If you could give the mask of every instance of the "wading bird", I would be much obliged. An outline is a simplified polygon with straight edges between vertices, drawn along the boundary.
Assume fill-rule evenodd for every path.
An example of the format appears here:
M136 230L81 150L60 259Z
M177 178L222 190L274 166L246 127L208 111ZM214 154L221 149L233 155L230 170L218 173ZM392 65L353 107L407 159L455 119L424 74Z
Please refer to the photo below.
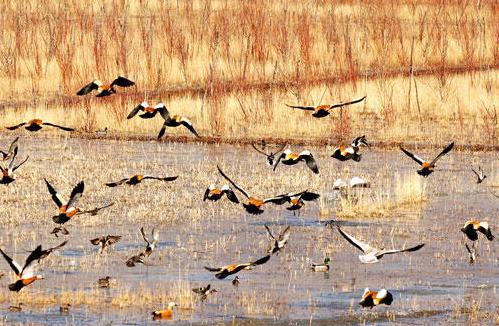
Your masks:
M366 96L362 97L362 98L348 102L330 105L308 106L296 106L285 104L287 106L291 108L301 109L302 110L313 111L312 116L316 118L320 118L328 116L331 112L332 109L350 105L358 103L362 101L366 98Z
M227 180L239 191L246 197L248 198L247 202L242 204L244 208L245 208L248 213L256 215L263 213L263 209L262 208L264 204L268 202L271 198L264 199L262 200L255 197L251 196L241 187L235 183L221 170L219 166L217 166L217 168L220 174Z
M391 293L384 289L382 289L376 292L377 291L370 291L369 288L366 288L359 303L362 307L368 307L372 309L373 307L378 305L381 304L391 305L393 301L393 297Z
M181 125L185 127L192 133L197 137L200 137L194 128L190 120L180 115L170 115L168 110L165 107L163 112L162 115L165 121L164 122L163 126L162 126L158 135L158 141L164 135L166 131L166 127L176 127L181 126Z
M453 147L454 146L454 142L452 142L439 154L430 162L425 161L419 157L401 147L400 148L404 153L415 161L420 165L421 165L422 169L418 170L417 173L425 177L429 176L434 170L436 162L443 156L449 152Z
M311 152L307 150L303 151L299 153L290 151L292 150L287 149L280 155L277 161L274 166L273 170L275 171L277 167L280 162L285 165L295 165L301 161L305 161L307 167L311 170L316 174L318 174L319 170L316 162Z
M168 117L168 115L166 107L163 103L159 103L153 107L149 106L148 102L146 101L145 101L135 107L129 114L126 119L130 119L134 117L139 112L145 112L139 115L139 117L143 119L147 119L154 118L159 112L165 121Z
M174 302L170 302L167 307L166 309L153 311L152 314L154 320L159 319L171 319L173 315L173 307L177 306L178 305Z
M482 183L487 176L484 173L481 167L482 166L479 166L477 171L472 168L471 170L473 171L477 178L477 184L478 184Z
M242 270L250 270L254 266L261 265L265 263L269 260L271 256L267 255L253 262L242 263L223 266L214 268L205 266L205 269L211 272L216 272L215 277L218 279L224 279L228 276L237 273Z
M99 253L103 253L103 251L107 249L112 245L118 242L121 238L121 236L109 235L105 235L107 236L102 236L97 238L91 239L90 242L94 245L100 245Z
M357 162L361 160L362 155L359 152L361 146L365 146L369 148L370 147L366 139L365 135L358 137L353 140L350 146L340 146L336 148L331 156L332 157L341 161L346 161L351 159Z
M368 244L361 241L357 239L345 232L337 225L337 228L341 235L349 242L358 249L364 253L358 256L360 261L363 263L375 263L379 261L384 255L389 254L393 254L403 252L411 252L416 251L422 248L425 244L420 244L416 246L408 248L402 249L389 249L391 250L380 249L373 247Z
M281 148L277 151L268 153L263 150L259 149L253 144L250 145L259 153L265 155L267 159L267 163L269 166L273 166L274 165L275 155L276 155L282 151L286 146L286 144L283 144Z
M125 184L133 186L138 184L147 179L163 181L172 181L176 180L179 176L167 177L159 177L149 176L139 175L135 175L129 178L125 178L116 182L112 182L106 183L106 186L111 187L115 187L119 185Z
M8 286L10 291L14 291L19 292L23 288L36 281L36 280L43 279L43 275L35 275L33 270L35 262L39 260L42 253L41 244L36 249L29 254L27 258L23 267L22 267L10 257L0 248L0 252L13 270L18 278L18 280Z
M330 258L326 256L322 264L313 264L311 265L311 269L316 272L328 272L330 268L329 264L330 260Z
M1 151L0 149L0 161L5 161L10 159L17 154L18 148L18 143L19 137L17 137L11 144L7 152Z
M209 200L212 201L216 201L220 200L223 196L224 195L232 202L237 204L240 202L239 201L236 195L232 189L227 185L223 185L221 188L217 188L214 184L211 184L206 190L204 194L203 201Z
M9 127L7 127L7 129L12 130L18 129L19 128L25 126L25 129L29 131L34 132L38 131L42 129L42 126L51 126L66 131L74 131L74 129L72 128L65 127L48 122L46 122L40 119L32 119L27 122L23 122L17 125Z
M29 156L27 156L25 160L15 166L14 162L17 155L17 150L16 150L12 157L10 162L7 168L2 167L0 163L0 172L2 173L0 181L0 185L1 184L7 185L15 181L17 177L15 173L14 172L26 162L29 158Z
M205 287L194 288L191 290L195 293L200 295L201 301L203 301L207 299L207 297L209 294L218 292L216 289L212 288L211 289L211 284L209 284Z
M141 227L140 231L144 241L146 242L146 248L144 252L145 256L150 256L150 255L156 247L159 241L159 231L155 228L153 228L151 233L152 237L152 240L149 240L145 233L144 229L145 228Z
M276 237L273 235L271 229L267 226L269 225L264 224L270 239L272 242L267 252L267 253L272 255L278 253L287 243L289 239L290 233L290 226L288 226Z
M135 84L134 82L124 77L119 76L110 84L104 85L100 80L95 80L85 86L77 92L77 95L82 96L86 95L95 90L97 91L96 97L104 97L116 93L115 86L124 87L129 87Z

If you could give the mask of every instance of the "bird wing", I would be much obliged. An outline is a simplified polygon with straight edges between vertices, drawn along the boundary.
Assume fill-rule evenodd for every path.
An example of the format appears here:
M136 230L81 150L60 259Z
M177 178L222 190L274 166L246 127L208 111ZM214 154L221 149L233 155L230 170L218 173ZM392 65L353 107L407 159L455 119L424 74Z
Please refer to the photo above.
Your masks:
M266 229L269 236L272 240L276 240L270 229L267 224L264 224L264 226Z
M304 158L307 166L316 174L320 173L319 172L319 170L317 164L315 160L311 154L308 154L304 155L299 155Z
M401 147L400 148L404 153L415 161L420 165L422 165L424 162L424 160L412 153Z
M269 261L269 260L271 256L269 255L267 255L253 262L249 263L248 267L249 266L252 266L261 265ZM245 266L242 268L246 267L248 266ZM244 265L246 265L245 263Z
M197 137L200 137L194 128L192 124L188 119L184 118L183 117L180 121L183 126L184 126L192 133Z
M140 231L145 242L146 242L149 246L150 242L146 235L143 226L142 228L141 226Z
M161 137L165 134L167 125L166 126L166 121L162 126L160 130L157 138L158 140L162 138Z
M168 110L164 104L162 103L158 103L155 107L156 110L158 111L165 121L170 119L170 115Z
M221 268L214 268L212 267L204 266L205 269L211 272L219 272L223 269Z
M151 179L163 181L173 181L177 179L178 177L179 176L165 177L160 177L148 176L144 176L143 179Z
M68 240L65 241L58 245L54 247L47 249L46 251L52 252L53 251L61 248L67 244L68 242Z
M67 204L64 200L57 192L52 186L46 179L44 179L45 181L50 194L51 194L53 200L59 209L62 206Z
M418 245L413 247L402 249L383 250L382 250L377 254L392 254L402 252L411 252L416 251L422 248L425 244L420 244Z
M131 86L135 84L134 82L124 77L120 76L119 76L111 83L111 87L115 85L122 87L127 87Z
M95 81L92 82L86 85L76 93L77 95L82 96L87 94L93 91L94 90L98 89L99 86L98 85Z
M17 275L19 275L22 269L22 267L15 261L10 257L1 249L0 248L0 253L2 254L5 259L9 264L12 269L15 273Z
M106 239L108 245L111 245L117 243L122 237L123 236L118 236L108 235Z
M148 102L144 102L138 105L131 111L127 117L127 119L130 119L134 117L137 113L145 108L144 105Z
M294 108L303 110L314 111L315 109L315 107L313 106L296 106L285 104L287 106L291 108Z
M439 154L433 160L430 164L432 165L436 163L440 158L446 154L453 148L454 144L454 142L452 142Z
M307 191L304 191L298 194L300 198L306 201L310 201L318 199L320 196L319 194Z
M225 174L217 164L217 168L220 174L228 181L238 190L246 197L248 198L250 197L248 193L241 187L234 182L226 175Z
M73 189L71 193L70 198L67 205L69 207L73 206L76 202L81 196L84 190L84 182L82 181L80 181Z
M330 106L329 109L337 108L341 107L358 103L362 101L367 97L365 96L359 99L348 102L336 104Z
M125 178L120 180L116 182L114 182L106 183L105 185L110 187L114 187L122 184L129 180L128 178Z
M26 159L16 166L12 168L12 171L15 171L21 166L28 161L29 157L28 155L26 158ZM11 163L11 165L13 165L13 161L15 160L12 160ZM11 167L12 166L9 166L9 170Z
M99 245L101 241L101 239L104 237L100 237L92 239L89 241L94 245Z
M34 263L39 260L42 255L42 249L41 245L38 245L35 250L30 253L26 259L25 263L22 270L21 271L21 276L25 278L30 278L33 274Z
M264 203L270 202L279 205L281 205L290 201L290 198L288 194L282 194L284 195L280 195L273 197L263 199Z
M96 215L100 210L113 206L115 204L114 202L107 205L101 207L93 208L95 209L81 211L76 214L80 215L85 214Z
M11 144L7 153L8 154L12 153L13 154L17 154L18 148L18 143L19 137L17 137Z
M265 152L259 149L253 144L250 145L257 151L257 152L266 156L268 156L270 155Z
M74 128L63 127L63 126L58 125L48 122L44 122L41 124L45 125L55 127L65 131L74 131Z
M344 231L338 226L337 227L337 228L341 235L350 243L361 251L365 253L370 251L374 248L370 246L370 245L359 240L350 235Z
M282 158L284 158L286 156L285 153L281 153L281 154L275 164L273 168L273 171L275 171Z
M19 124L14 126L6 127L8 130L14 130L19 128L27 124L26 122L23 122Z
M478 178L480 178L480 176L478 172L472 168L471 169Z
M159 231L155 228L153 228L152 231L152 237L153 239L152 244L155 245L159 242Z
M278 240L281 245L282 245L288 241L290 234L290 226L288 225L280 234Z
M229 189L225 191L227 198L232 202L238 204L239 202L239 200L236 195L235 192L230 189Z

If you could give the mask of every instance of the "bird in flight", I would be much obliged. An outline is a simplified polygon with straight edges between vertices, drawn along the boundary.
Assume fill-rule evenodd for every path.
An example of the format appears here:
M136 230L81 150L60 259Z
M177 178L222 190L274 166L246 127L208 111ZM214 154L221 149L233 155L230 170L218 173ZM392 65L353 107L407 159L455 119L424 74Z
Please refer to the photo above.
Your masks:
M257 260L252 262L233 264L220 267L209 267L205 266L205 269L211 272L216 272L215 277L218 279L225 279L227 276L235 274L242 270L248 270L254 266L261 265L269 261L271 255L267 255Z
M5 161L10 159L15 155L17 154L18 148L18 143L19 137L17 137L11 144L9 148L6 152L0 150L0 161Z
M216 201L220 200L223 196L224 195L232 202L237 204L239 203L239 199L237 197L235 193L228 185L224 185L220 188L217 187L213 184L211 184L206 190L204 194L203 201L209 200L212 201Z
M35 250L30 253L26 259L24 266L20 265L10 257L0 248L0 252L9 264L11 268L17 276L18 280L8 286L10 291L14 291L18 292L25 287L39 279L43 279L43 275L34 275L34 266L35 262L39 260L42 254L42 248L40 244Z
M274 165L275 155L276 155L282 151L286 146L286 144L283 144L276 152L272 152L268 153L263 150L258 148L253 144L250 145L259 153L266 156L267 160L267 164L270 166L272 166Z
M40 119L33 119L26 122L21 122L20 124L13 126L7 127L8 130L15 130L19 128L24 126L25 129L31 132L35 132L41 130L43 126L49 126L53 127L58 128L65 131L74 131L74 129L72 128L65 127L48 122L44 121Z
M115 182L112 182L106 183L106 186L111 187L115 187L119 185L125 184L133 186L138 184L147 179L163 181L172 181L176 180L179 176L167 177L158 177L143 175L135 175L129 178L125 178Z
M303 151L299 153L293 152L289 149L287 149L280 155L277 161L274 166L273 170L275 171L277 167L280 162L285 165L295 165L301 161L305 161L307 167L311 170L316 174L318 174L319 170L316 162L311 152L307 150Z
M434 170L436 162L443 156L449 152L453 147L454 146L454 142L452 142L439 154L430 162L426 161L401 147L400 148L404 153L418 163L422 168L423 169L418 170L417 173L425 177L429 176Z
M129 87L134 85L134 82L124 77L119 76L109 84L103 84L100 80L95 80L85 86L77 92L77 96L83 96L88 94L95 90L97 91L96 97L103 97L111 95L116 93L115 86L124 87Z
M165 119L169 118L168 117L168 112L165 105L161 102L157 104L153 107L149 106L148 102L146 101L145 101L138 105L131 111L127 117L127 119L131 119L132 118L140 112L145 112L139 115L139 117L143 119L149 119L153 118L159 113Z
M382 289L376 292L377 291L370 291L369 288L366 288L359 303L362 307L368 307L372 309L373 307L378 305L381 304L391 305L392 301L393 303L393 298L392 294L385 289Z
M165 107L163 111L162 112L162 116L165 120L162 126L158 135L158 140L162 138L166 131L166 127L177 127L182 125L186 128L197 137L200 137L196 130L194 128L191 121L185 117L181 115L176 114L174 115L170 115L170 114L166 107Z
M270 247L267 252L267 253L272 255L277 253L278 254L280 250L284 248L284 247L287 243L289 239L290 233L290 226L288 225L283 231L278 234L278 236L274 236L271 230L267 224L263 224L266 229L268 234L271 241L271 243Z
M485 175L483 170L482 169L480 165L477 172L476 170L472 168L471 170L473 171L477 178L477 184L479 184L483 182L487 176Z
M367 97L365 96L361 98L356 100L355 100L343 103L329 105L309 106L300 106L284 104L287 106L291 108L301 109L302 110L313 111L312 116L316 118L320 118L325 117L329 115L333 109L358 103L362 101Z
M121 236L111 235L105 235L107 236L102 236L97 238L91 239L90 242L94 245L100 245L99 253L103 253L103 251L107 249L112 245L118 242L121 238Z
M11 157L11 160L7 168L4 168L0 163L0 171L1 173L0 184L4 184L7 185L15 181L17 177L15 173L14 172L25 163L26 163L29 158L29 156L26 157L26 159L17 165L14 164L16 156L17 156L17 147L16 149Z

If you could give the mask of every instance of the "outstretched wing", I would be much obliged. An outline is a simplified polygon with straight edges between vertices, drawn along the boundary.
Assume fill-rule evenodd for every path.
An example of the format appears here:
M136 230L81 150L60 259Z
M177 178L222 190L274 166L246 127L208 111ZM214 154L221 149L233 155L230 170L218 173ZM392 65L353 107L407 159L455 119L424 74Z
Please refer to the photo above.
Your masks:
M452 142L439 154L435 158L431 163L431 165L435 164L440 158L446 154L453 148L454 144L454 142Z
M264 203L270 202L277 205L282 205L290 201L290 195L288 194L284 194L269 198L267 198L263 199Z
M94 90L98 89L98 84L94 81L85 86L76 93L78 96L82 96L87 94L93 91Z
M358 103L362 101L367 97L365 96L359 99L348 102L336 104L330 106L329 109L337 108L341 107Z
M0 253L2 254L5 259L9 264L12 269L15 273L17 275L19 275L22 269L22 267L10 257L1 249L0 248Z
M282 158L286 157L285 156L285 155L283 152L278 158L278 159L275 164L273 168L273 171L275 171Z
M309 201L315 200L319 198L320 196L319 194L307 191L300 192L302 193L297 194L302 200Z
M44 125L55 127L65 131L74 131L74 129L72 128L65 127L51 123L47 122L43 122L43 126Z
M220 174L227 180L238 190L245 196L248 198L250 197L248 193L242 188L234 182L226 175L225 174L217 164L217 168Z
M129 180L128 178L125 178L120 180L116 182L114 182L106 183L105 185L110 187L114 187L122 184Z
M51 252L53 251L61 248L67 244L68 240L65 241L58 245L54 247L48 249L45 251Z
M86 210L78 212L77 215L88 214L92 215L96 215L100 210L113 206L115 204L114 202L107 205L100 207L95 208L90 210Z
M73 189L71 193L70 198L67 205L69 207L73 206L76 202L81 196L84 190L84 182L82 181L80 181Z
M316 162L312 154L308 154L306 155L301 155L305 160L307 166L316 174L320 173Z
M173 181L177 179L178 177L179 176L165 177L160 177L148 176L144 176L143 179L150 179L164 181Z
M27 124L26 122L23 122L19 124L14 126L6 127L8 130L14 130L19 128Z
M264 226L266 229L268 234L271 239L276 240L270 229L267 224L264 224Z
M338 225L337 228L341 235L350 243L361 251L365 253L372 250L373 249L370 245L359 240L350 235L342 230L341 229Z
M12 168L12 171L15 171L21 166L28 161L29 157L28 155L26 158L26 159L16 166ZM12 160L11 163L13 166L13 161L15 160Z
M251 266L261 265L269 261L270 257L270 255L266 255L268 256L265 256L255 261L250 263Z
M19 137L17 137L11 144L7 153L7 155L12 154L16 155L18 151L18 143Z
M204 267L205 269L211 272L220 272L221 270L221 268L216 268L205 266Z
M402 249L384 250L380 251L380 254L392 254L402 252L411 252L416 251L422 248L425 244L424 243L413 247Z
M239 204L239 200L236 195L234 191L230 189L225 191L227 197L230 201L234 203Z
M148 106L147 102L142 102L142 103L138 105L131 111L127 117L127 119L130 119L134 117L138 112L142 110L146 107Z
M313 106L296 106L285 104L287 106L291 108L294 108L303 110L314 111L315 109L315 107Z
M167 128L166 121L162 126L160 130L157 138L158 140L162 138L166 131L166 126Z
M155 228L153 228L152 231L152 237L153 239L152 244L155 245L159 242L159 231Z
M170 117L169 112L165 105L162 103L158 103L155 107L156 110L158 111L165 121L169 119Z
M35 261L38 261L41 257L43 253L42 254L42 249L41 245L38 245L34 251L33 251L29 254L21 271L21 275L25 277L26 278L30 277L33 273L33 269Z
M288 241L290 234L290 226L288 225L284 230L284 231L280 233L278 240L280 244L281 245L282 245Z
M115 85L118 86L123 87L127 87L131 86L135 84L134 82L124 77L120 76L114 80L111 84L111 87Z
M480 176L478 172L472 168L471 169L478 178L480 178Z
M401 147L400 148L404 153L415 161L420 165L422 165L425 161L419 157L412 153Z
M250 145L257 151L257 152L266 156L268 156L270 155L265 152L259 149L253 144Z
M64 200L57 192L52 186L46 179L44 179L45 181L50 194L51 194L53 200L56 204L58 208L59 208L64 205L66 205L66 203Z
M149 246L150 242L146 235L143 227L141 227L140 230L142 236L145 242L146 242Z
M197 137L200 137L194 128L192 124L188 119L184 118L183 117L180 121L183 126L184 126L192 133Z

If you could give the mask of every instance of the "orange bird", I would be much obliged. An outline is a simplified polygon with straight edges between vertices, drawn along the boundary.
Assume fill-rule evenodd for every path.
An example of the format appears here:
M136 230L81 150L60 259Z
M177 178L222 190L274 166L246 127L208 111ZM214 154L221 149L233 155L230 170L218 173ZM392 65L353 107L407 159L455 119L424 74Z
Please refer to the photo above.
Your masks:
M9 130L14 130L19 128L25 126L25 129L31 132L35 132L41 130L43 125L47 126L51 126L66 131L74 131L74 129L72 128L65 127L48 122L44 121L40 119L33 119L26 122L23 122L17 125L9 127L6 128Z
M358 103L362 101L367 97L365 96L360 99L355 100L348 102L330 105L308 106L296 106L285 104L287 106L291 108L301 109L302 110L313 111L312 116L316 118L320 118L325 117L329 115L331 110L335 108L338 108Z
M2 250L0 248L0 252L8 263L17 276L18 280L8 286L10 291L14 291L19 292L23 288L39 279L43 279L43 275L35 275L33 270L35 262L41 258L42 254L42 248L40 244L36 249L29 254L27 258L23 267L22 267Z
M110 84L105 85L100 80L95 80L85 86L77 92L77 95L82 96L86 95L95 90L97 91L96 97L103 97L111 95L116 93L114 86L129 87L135 84L134 82L124 77L119 76Z

